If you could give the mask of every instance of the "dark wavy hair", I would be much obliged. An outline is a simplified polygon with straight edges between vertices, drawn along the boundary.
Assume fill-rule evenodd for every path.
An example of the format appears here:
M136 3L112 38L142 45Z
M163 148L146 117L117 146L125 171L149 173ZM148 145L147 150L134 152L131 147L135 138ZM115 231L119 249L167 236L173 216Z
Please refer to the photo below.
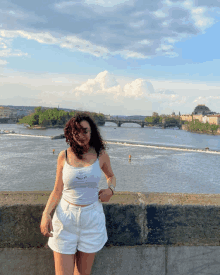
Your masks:
M93 119L88 113L84 112L82 113L78 113L67 122L64 129L64 133L66 140L67 144L69 144L72 150L77 157L77 158L82 159L82 155L86 152L86 148L85 146L81 146L73 139L73 135L76 135L75 136L83 130L81 124L80 126L80 122L85 121L89 123L91 130L89 145L94 148L96 152L98 157L99 157L101 150L106 149L106 144L103 140L100 134L98 127Z

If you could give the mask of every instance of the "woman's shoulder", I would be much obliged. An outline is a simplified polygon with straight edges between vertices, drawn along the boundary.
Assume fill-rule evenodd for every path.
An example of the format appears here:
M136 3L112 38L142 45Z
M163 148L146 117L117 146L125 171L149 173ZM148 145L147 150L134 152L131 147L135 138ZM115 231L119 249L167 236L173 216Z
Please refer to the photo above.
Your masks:
M99 154L99 158L102 158L106 156L107 155L108 155L106 151L104 149L102 150L101 150Z
M99 156L103 156L108 154L107 153L104 149L100 151Z
M62 166L63 168L65 160L66 156L66 152L65 151L67 150L62 150L58 155L57 161L58 165Z
M65 162L65 150L61 151L58 155L57 160L57 170L63 169Z
M102 168L104 163L106 163L109 159L108 153L104 150L102 150L99 155L99 159L100 167Z
M63 150L59 153L58 158L65 158L66 150Z

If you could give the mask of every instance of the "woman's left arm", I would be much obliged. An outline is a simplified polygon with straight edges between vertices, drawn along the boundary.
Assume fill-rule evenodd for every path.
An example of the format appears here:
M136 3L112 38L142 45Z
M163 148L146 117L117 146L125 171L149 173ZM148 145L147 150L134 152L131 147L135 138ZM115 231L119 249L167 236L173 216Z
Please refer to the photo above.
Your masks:
M110 159L107 153L103 150L101 154L100 155L100 160L101 168L104 173L107 180L107 182L108 186L113 185L115 188L116 186L116 179L112 170L110 162ZM105 189L101 189L99 192L99 199L103 202L108 202L113 194L113 191L109 188Z

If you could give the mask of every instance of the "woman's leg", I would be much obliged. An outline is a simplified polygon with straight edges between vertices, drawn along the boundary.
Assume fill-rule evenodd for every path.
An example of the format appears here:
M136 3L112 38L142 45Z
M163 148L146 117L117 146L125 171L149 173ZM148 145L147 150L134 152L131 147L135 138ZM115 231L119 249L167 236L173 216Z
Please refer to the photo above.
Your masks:
M54 253L55 271L55 275L73 275L74 269L75 254L63 254L53 251Z
M96 253L86 253L79 251L77 251L75 255L76 255L75 260L75 262L74 275L90 275L91 271L95 256Z

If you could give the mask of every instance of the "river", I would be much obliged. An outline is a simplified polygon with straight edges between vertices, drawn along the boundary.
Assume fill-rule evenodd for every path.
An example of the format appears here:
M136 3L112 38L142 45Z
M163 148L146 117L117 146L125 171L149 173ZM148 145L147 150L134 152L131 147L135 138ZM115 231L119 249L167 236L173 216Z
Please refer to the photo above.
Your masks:
M163 129L146 127L142 128L136 124L123 124L120 128L112 123L106 123L106 126L99 126L102 137L107 141L107 151L110 157L112 168L117 180L117 184L116 191L152 192L185 193L204 193L209 194L220 193L220 185L219 181L220 175L220 136L214 136L187 132L182 130L172 129ZM14 130L16 134L0 134L0 191L18 191L53 190L56 173L56 165L58 153L68 147L64 139L56 140L51 140L51 137L63 133L63 129L30 130L22 125L10 124L0 124L0 129ZM99 185L100 189L108 187L103 173ZM131 161L127 160L129 155L131 155ZM209 151L203 150L208 147ZM55 154L52 153L55 148Z

